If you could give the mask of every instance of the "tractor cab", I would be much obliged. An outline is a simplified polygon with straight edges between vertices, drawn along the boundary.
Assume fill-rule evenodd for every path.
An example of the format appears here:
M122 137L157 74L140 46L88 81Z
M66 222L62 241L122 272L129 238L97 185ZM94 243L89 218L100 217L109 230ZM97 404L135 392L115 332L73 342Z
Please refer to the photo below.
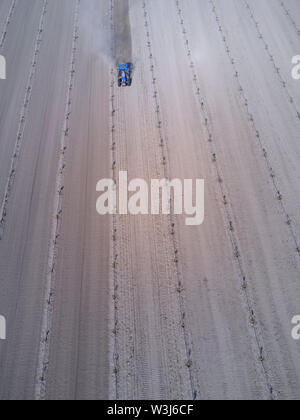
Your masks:
M131 86L131 65L128 63L122 63L118 65L118 86L121 87Z

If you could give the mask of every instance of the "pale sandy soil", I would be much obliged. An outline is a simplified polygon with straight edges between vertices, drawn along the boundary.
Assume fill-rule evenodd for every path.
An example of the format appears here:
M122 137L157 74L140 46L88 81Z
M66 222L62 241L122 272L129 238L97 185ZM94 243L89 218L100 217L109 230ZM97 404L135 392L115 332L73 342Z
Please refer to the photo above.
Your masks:
M300 312L300 259L296 243L300 245L299 140L300 83L291 78L291 57L299 53L300 6L298 0L284 0L286 13L279 0L248 0L250 11L243 0L214 0L215 10L209 0L145 0L113 1L81 0L78 12L79 40L73 38L77 0L50 0L43 16L43 0L17 0L1 54L7 58L8 80L0 82L0 208L7 197L1 232L0 251L0 314L7 317L8 339L0 343L0 399L31 399L38 395L50 399L300 399L300 346L291 337L291 318ZM152 178L205 178L205 223L198 227L186 227L184 216L131 216L101 217L96 212L96 181L118 174L119 170L127 170L129 178L143 178L150 183ZM118 56L133 63L134 75L132 88L117 89L115 67ZM56 244L51 241L56 217L57 181L63 186ZM12 1L0 0L0 31L4 26ZM71 97L67 140L62 138L67 100ZM49 281L55 287L49 310L46 291ZM70 95L70 61L75 57L75 72ZM43 317L46 313L50 328L45 342ZM39 376L39 360L46 361L43 380ZM61 175L58 166L63 152L66 165ZM52 254L56 257L53 271L48 262ZM38 28L42 22L43 32L38 43ZM12 163L16 175L9 179ZM278 201L276 188L280 190L282 201ZM112 38L111 21L117 35ZM23 114L22 136L18 138ZM212 162L212 153L216 153L217 162ZM241 287L245 275L247 288ZM288 214L293 224L286 224ZM231 220L235 231L228 229Z

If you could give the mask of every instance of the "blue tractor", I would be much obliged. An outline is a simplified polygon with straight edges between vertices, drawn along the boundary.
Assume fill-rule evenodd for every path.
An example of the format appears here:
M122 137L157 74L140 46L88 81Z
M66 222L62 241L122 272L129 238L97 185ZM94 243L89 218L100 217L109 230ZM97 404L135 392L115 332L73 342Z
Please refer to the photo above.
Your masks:
M132 80L131 73L132 69L132 65L129 63L122 63L118 65L118 86L121 87L131 86Z

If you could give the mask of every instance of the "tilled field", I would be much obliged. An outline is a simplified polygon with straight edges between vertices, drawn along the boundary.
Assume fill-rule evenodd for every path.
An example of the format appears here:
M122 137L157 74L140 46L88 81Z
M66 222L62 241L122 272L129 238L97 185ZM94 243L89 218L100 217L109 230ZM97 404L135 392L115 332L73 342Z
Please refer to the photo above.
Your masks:
M300 312L300 149L299 142L300 82L291 77L292 57L299 54L300 8L297 0L49 0L0 0L0 53L7 61L7 80L0 80L0 312L7 319L7 341L0 341L0 399L300 399L300 346L291 336L291 319ZM128 171L128 178L157 179L205 179L205 223L198 227L185 226L185 216L124 215L100 216L96 213L97 183L102 178L117 178L120 171ZM116 66L120 60L133 62L133 86L121 89L117 87Z

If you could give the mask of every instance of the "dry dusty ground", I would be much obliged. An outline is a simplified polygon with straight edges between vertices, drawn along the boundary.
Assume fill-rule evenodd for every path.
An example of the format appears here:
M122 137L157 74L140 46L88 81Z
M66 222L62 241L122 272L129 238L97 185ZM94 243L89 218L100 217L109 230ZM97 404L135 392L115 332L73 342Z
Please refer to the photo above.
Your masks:
M299 53L300 8L298 0L144 0L0 0L0 30L6 32L0 50L7 60L7 80L0 82L0 314L7 318L7 341L0 341L0 399L7 399L272 399L300 399L300 346L291 336L291 318L300 312L300 234L300 152L299 139L300 83L291 78L291 58ZM164 178L205 178L205 223L198 227L186 227L184 216L130 216L100 217L96 211L96 184L99 179L117 176L119 170L127 170L129 178ZM131 88L117 89L115 65L121 58L134 64L134 80Z

